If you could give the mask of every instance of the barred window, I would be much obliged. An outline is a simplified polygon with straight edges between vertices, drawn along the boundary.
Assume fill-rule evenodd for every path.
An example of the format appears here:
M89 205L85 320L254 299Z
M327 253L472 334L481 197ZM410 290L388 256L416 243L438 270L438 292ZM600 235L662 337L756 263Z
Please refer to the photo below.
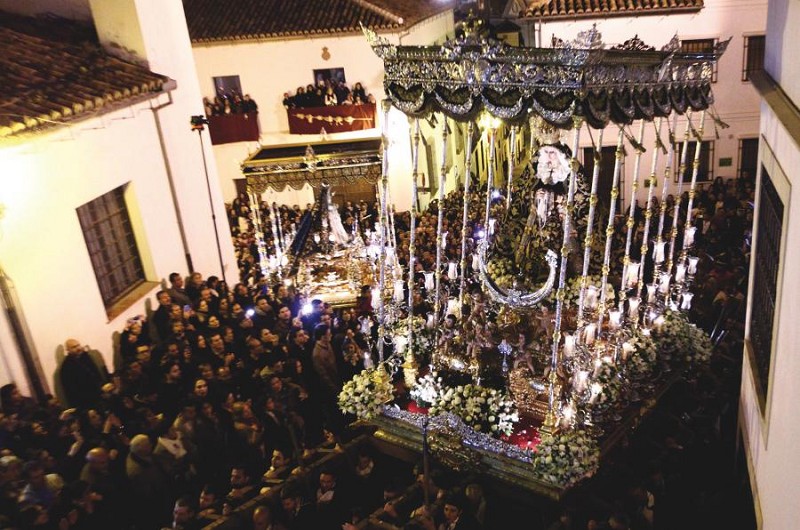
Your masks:
M765 35L751 36L744 38L743 68L742 75L742 81L749 81L751 73L765 69L764 68L765 42Z
M107 309L135 288L145 282L145 278L142 263L132 227L124 195L126 186L121 186L77 208L77 213L102 298Z
M681 52L686 53L713 53L715 49L718 39L714 38L709 38L705 39L699 39L681 40ZM713 84L717 81L718 67L717 63L713 63L711 80Z

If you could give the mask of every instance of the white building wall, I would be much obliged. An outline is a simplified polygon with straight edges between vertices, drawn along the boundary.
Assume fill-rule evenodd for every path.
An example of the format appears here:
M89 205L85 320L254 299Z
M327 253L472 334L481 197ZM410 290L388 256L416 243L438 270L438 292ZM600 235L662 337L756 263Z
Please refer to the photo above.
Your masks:
M575 39L579 32L589 30L595 22L607 47L619 44L637 35L646 43L659 49L670 41L674 35L683 40L711 38L732 39L718 66L718 81L711 86L715 97L714 108L724 122L731 126L726 129L719 129L720 138L717 139L713 123L710 118L706 120L704 140L715 140L714 163L714 177L736 178L739 159L739 139L758 137L760 98L749 82L741 82L745 36L764 35L766 28L767 2L763 0L752 2L745 0L707 0L703 9L696 13L662 16L616 17L545 22L542 26L541 34L544 45L549 46L553 36L569 41ZM643 155L640 181L649 174L654 139L653 126L646 127L644 146L649 150ZM610 129L605 132L603 146L611 146L616 144L617 131ZM626 163L625 191L629 192L632 179L633 163ZM643 205L646 198L646 189L641 184L637 199ZM719 167L720 158L732 158L733 166ZM592 146L588 135L582 134L581 147ZM685 121L681 116L677 129L682 139ZM663 164L664 158L661 154L659 166ZM635 136L638 125L631 129ZM698 121L699 115L695 113L694 122ZM627 205L630 198L626 196L624 200ZM666 122L662 128L666 132Z
M97 284L77 215L76 208L121 185L128 184L129 207L148 281L162 281L173 271L187 272L154 120L148 102L37 137L21 145L0 149L5 178L0 190L0 204L5 205L5 214L1 222L0 257L3 268L13 284L50 388L56 365L56 355L67 338L73 337L101 352L109 369L113 369L112 335L122 330L127 318L145 312L146 301L153 305L152 297L142 298L113 320L109 320ZM3 333L3 354L7 362L19 362L9 353L13 345Z
M800 164L800 148L797 131L788 132L784 121L792 112L779 114L765 102L761 107L762 162L768 170L784 200L788 221L784 226L786 241L778 282L780 294L775 314L775 334L766 414L763 418L759 407L752 374L747 355L744 362L740 401L741 425L754 494L762 519L761 529L795 529L800 519L800 505L795 501L800 487L800 461L796 444L800 436L800 422L797 418L800 389L796 378L800 371L800 360L795 349L800 340L800 330L795 324L800 316L800 304L796 295L800 290L800 280L794 272L800 267L800 248L797 244L797 231L800 226L800 183L796 171ZM796 32L800 30L800 4L790 0L770 0L765 62L767 71L779 84L795 105L793 120L797 120L796 106L800 101L800 70L796 58ZM760 317L748 311L748 322Z

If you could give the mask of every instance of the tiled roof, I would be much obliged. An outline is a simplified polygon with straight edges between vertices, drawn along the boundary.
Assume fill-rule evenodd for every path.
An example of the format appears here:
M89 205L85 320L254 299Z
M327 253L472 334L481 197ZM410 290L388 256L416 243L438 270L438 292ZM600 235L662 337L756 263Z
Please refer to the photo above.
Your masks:
M652 14L663 14L698 11L704 7L703 0L552 0L542 6L529 9L525 16L530 17L549 19L558 18L596 18L610 16L638 16ZM534 6L538 3L532 2Z
M456 0L229 0L183 0L191 40L196 43L206 43L243 40L254 40L360 32L360 23L374 30L394 30L409 27L424 19L452 8Z
M0 141L9 139L74 120L91 117L162 91L170 78L151 72L143 67L122 61L106 53L99 44L93 29L57 17L27 18L0 11Z

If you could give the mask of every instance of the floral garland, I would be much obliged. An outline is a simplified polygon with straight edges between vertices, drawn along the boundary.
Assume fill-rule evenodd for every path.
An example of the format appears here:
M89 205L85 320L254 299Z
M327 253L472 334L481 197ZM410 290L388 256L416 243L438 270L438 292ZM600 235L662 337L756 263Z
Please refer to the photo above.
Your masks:
M713 348L711 341L707 334L689 321L686 315L680 312L668 310L663 315L664 323L652 329L653 336L659 347L659 354L664 360L678 365L706 363L710 360Z
M363 370L343 385L342 389L338 396L338 406L342 412L355 415L359 419L367 420L379 414L385 404L393 398L394 388L389 374L382 364L377 367Z
M562 487L570 486L595 473L599 467L600 459L600 450L596 440L582 431L575 430L551 434L543 434L540 441L536 447L533 462L534 471L546 481Z
M472 384L462 385L454 387L444 388L441 383L441 378L437 378L434 374L429 374L419 380L417 385L410 392L411 397L416 400L418 404L429 407L428 413L432 416L448 412L460 417L465 423L475 431L489 434L494 437L512 434L514 425L519 419L518 411L515 403L505 392Z

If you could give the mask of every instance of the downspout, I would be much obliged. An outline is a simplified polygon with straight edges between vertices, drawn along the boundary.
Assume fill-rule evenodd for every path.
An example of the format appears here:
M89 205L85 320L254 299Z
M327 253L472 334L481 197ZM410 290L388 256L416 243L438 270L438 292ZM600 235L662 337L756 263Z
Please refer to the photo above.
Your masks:
M158 112L162 109L173 104L172 95L171 91L178 87L175 80L170 79L167 83L164 84L164 89L167 93L169 101L160 105L151 107L158 136L159 143L169 186L172 200L180 235L186 261L187 270L190 274L194 270L181 211L175 186L174 179L167 151L163 132Z
M49 390L46 385L44 374L36 354L33 349L30 333L27 328L25 320L15 296L12 283L1 267L0 270L0 308L6 312L13 337L19 352L30 389L40 403L45 403Z

